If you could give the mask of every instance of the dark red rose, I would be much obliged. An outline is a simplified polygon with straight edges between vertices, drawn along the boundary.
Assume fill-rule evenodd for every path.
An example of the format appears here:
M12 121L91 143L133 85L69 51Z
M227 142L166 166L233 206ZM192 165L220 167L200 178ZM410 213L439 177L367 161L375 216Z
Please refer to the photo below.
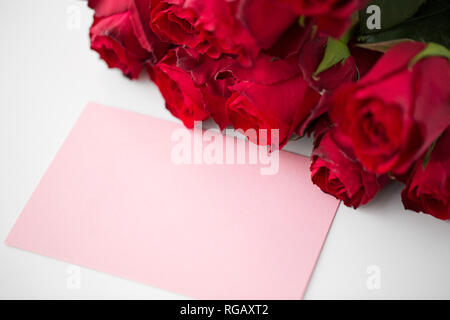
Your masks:
M326 90L320 97L318 102L316 106L312 109L307 117L299 127L295 130L296 135L300 137L304 136L305 134L309 135L315 130L314 122L318 119L326 114L329 110L329 101L331 93Z
M450 219L450 128L448 128L436 142L428 162L424 168L424 163L427 153L426 153L417 161L402 193L402 200L405 208L418 212L423 212L432 215L437 218L444 220Z
M351 25L352 21L352 16L355 12L363 7L367 2L367 0L278 0L288 5L300 16L314 17L320 31L337 38L343 34Z
M309 87L308 83L303 79L297 63L285 61L281 59L274 59L269 56L261 54L255 61L253 68L236 68L231 71L237 80L236 84L231 87L232 93L226 104L229 117L235 129L241 129L245 131L249 129L259 130L263 129L270 130L279 129L279 145L280 149L286 143L294 131L303 124L317 104L320 96L316 91ZM272 142L256 135L248 135L250 141L264 145Z
M316 75L315 73L324 56L328 40L328 37L322 35L318 35L305 43L300 53L299 60L300 67L303 73L304 78L309 82L312 87L319 91L326 90L331 91L343 83L355 81L357 80L357 70L354 58L350 56L342 62L338 63L332 67Z
M373 67L376 63L382 56L383 54L380 52L363 48L357 46L353 43L350 43L349 46L351 54L355 61L357 68L359 78L364 77Z
M298 55L306 41L312 38L314 27L312 19L306 19L301 27L300 23L295 23L290 26L278 39L271 47L262 51L264 53L271 56L285 60L291 59L295 57L298 58Z
M148 20L150 5L149 0L122 0L118 1L108 0L89 0L88 5L95 10L94 21L90 30L91 48L99 53L101 58L107 63L110 68L120 68L124 74L130 78L137 78L147 62L155 62L162 57L166 50L167 44L162 43L153 33L148 25Z
M232 93L227 88L235 81L224 72L221 74L222 69L227 69L227 66L234 63L233 59L225 58L216 60L204 55L198 54L195 50L179 47L170 50L166 56L158 63L153 68L151 74L152 78L159 88L166 102L167 109L176 117L183 121L186 127L192 128L195 121L201 121L207 119L210 115L217 122L222 129L230 123L225 108L226 97Z
M356 158L349 147L342 148L342 143L334 134L334 129L329 127L329 123L324 117L315 126L315 147L312 156L312 163L310 168L312 182L318 186L322 191L344 201L345 205L356 208L367 203L388 183L389 179L385 176L378 177L378 176L365 170Z
M217 58L223 53L235 55L239 61L245 65L251 65L252 59L256 57L260 49L269 48L278 38L295 20L295 14L285 6L274 0L211 0L206 1L198 0L152 0L151 23L152 29L161 39L179 45L183 45L196 50L200 53L208 55L213 58Z
M424 49L425 44L416 42L407 42L395 46L384 55L366 76L361 79L358 83L346 84L336 90L331 99L331 118L337 127L350 141L357 157L367 170L380 174L390 173L394 175L403 175L450 123L450 64L447 58L439 57L431 57L423 59L410 67L411 59Z

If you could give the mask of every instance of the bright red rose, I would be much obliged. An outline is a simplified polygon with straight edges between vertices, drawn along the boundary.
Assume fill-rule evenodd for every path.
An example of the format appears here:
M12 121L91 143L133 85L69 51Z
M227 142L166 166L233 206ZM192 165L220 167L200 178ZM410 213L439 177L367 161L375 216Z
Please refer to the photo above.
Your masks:
M176 117L183 121L186 127L192 128L195 121L201 121L206 119L211 115L221 128L226 127L229 123L228 117L225 108L226 97L230 95L228 87L233 81L232 77L227 76L226 72L219 73L229 65L235 62L227 57L218 60L212 59L204 55L199 55L195 50L179 47L170 50L166 56L158 63L153 68L151 74L152 78L159 88L166 102L167 109Z
M139 41L142 47L151 53L151 58L150 62L154 64L160 60L166 53L169 46L169 44L161 41L154 33L150 27L151 0L131 0L129 7L130 12L132 17L133 27L135 34Z
M244 65L251 65L252 59L256 57L260 49L269 48L278 38L295 20L295 14L285 6L274 0L158 0L152 0L151 21L151 26L155 33L163 40L179 45L183 45L196 50L200 53L208 55L213 58L217 58L223 53L234 55Z
M355 12L363 7L367 2L367 0L277 0L289 5L299 16L313 17L316 21L319 30L333 37L337 38L343 34L350 26L352 21L352 16Z
M322 35L318 35L305 43L300 53L299 60L300 67L303 73L304 78L309 82L312 87L319 91L326 90L331 91L343 83L355 81L357 80L357 70L355 61L352 56L348 57L344 62L340 62L328 69L316 75L315 73L324 56L326 47L327 45L328 37Z
M437 218L444 220L450 219L450 128L448 128L437 141L428 162L424 168L424 164L426 153L417 161L402 193L402 200L405 208L418 212L423 212L432 215Z
M416 42L407 42L398 45L388 51L362 80L357 83L347 84L337 89L331 99L331 119L339 130L351 141L355 154L367 170L380 174L390 173L394 175L403 175L450 123L450 64L447 58L439 57L431 57L423 59L410 67L411 59L424 49L425 44Z
M310 88L308 84L302 77L298 65L294 62L290 63L281 59L274 60L269 56L261 54L255 62L253 68L237 68L232 70L238 82L230 88L233 92L226 105L230 120L235 129L241 129L245 131L252 129L256 130L256 135L247 135L251 142L262 144L271 144L269 131L268 141L257 135L259 129L264 129L268 130L279 129L279 148L287 143L289 138L306 120L319 101L320 95L314 90Z
M389 179L385 176L378 177L378 176L365 170L355 157L351 150L348 146L343 148L342 142L334 134L334 129L329 127L325 118L321 118L315 128L315 147L312 156L312 163L310 168L312 182L318 186L322 191L344 201L345 205L356 208L367 203L388 183Z
M162 57L166 50L167 44L162 43L153 33L148 25L149 7L149 0L122 0L118 1L106 0L89 0L88 5L95 10L94 21L90 30L91 48L99 53L101 58L107 63L110 68L119 68L128 78L137 78L144 66L148 62L155 62Z

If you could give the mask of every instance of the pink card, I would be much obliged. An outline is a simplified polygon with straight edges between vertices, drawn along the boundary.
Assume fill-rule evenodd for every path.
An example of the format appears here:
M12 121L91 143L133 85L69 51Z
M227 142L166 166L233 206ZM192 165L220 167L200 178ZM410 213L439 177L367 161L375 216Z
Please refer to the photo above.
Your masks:
M301 299L303 295L338 206L338 201L323 193L310 182L308 158L280 151L276 174L262 174L263 163L216 162L209 164L207 156L208 143L203 143L200 150L194 146L191 152L180 151L183 131L193 138L190 145L198 143L197 134L206 139L202 131L187 131L179 124L92 103L87 106L22 212L6 240L8 245L175 292L192 298L207 299ZM219 134L211 134L215 140L231 145L237 139Z

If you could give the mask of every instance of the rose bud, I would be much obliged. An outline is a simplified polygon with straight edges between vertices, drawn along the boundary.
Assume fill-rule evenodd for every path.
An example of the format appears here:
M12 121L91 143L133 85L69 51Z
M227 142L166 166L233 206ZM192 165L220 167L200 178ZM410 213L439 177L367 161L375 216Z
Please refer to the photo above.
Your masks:
M322 117L316 125L314 133L315 139L315 147L312 154L311 175L312 182L318 186L322 191L344 201L344 205L356 208L367 203L374 198L377 193L388 183L389 179L385 176L378 177L376 175L365 170L352 153L351 148L346 147L341 148L342 141L338 143L335 135L334 128L330 128L326 124Z
M395 176L404 174L450 123L450 64L447 58L438 56L426 57L417 62L413 60L425 48L425 44L416 42L406 42L398 45L389 50L377 63L366 76L357 83L346 84L338 88L331 98L330 116L335 125L350 141L357 157L367 170L380 174L390 173Z
M133 79L138 77L146 62L156 62L163 55L167 48L167 44L162 43L153 33L148 25L148 19L145 18L147 5L149 6L149 0L122 0L118 1L106 0L89 0L88 5L95 10L94 21L90 29L91 49L97 51L110 68L119 68L128 77Z
M314 88L319 91L325 90L330 92L343 83L355 81L357 80L357 70L354 58L351 56L329 68L317 74L316 71L324 57L328 41L328 37L322 35L318 35L305 43L300 53L299 60L299 64L305 78L310 84Z
M192 0L152 0L151 25L153 30L162 40L195 49L202 54L206 54L213 58L217 58L223 53L234 55L243 64L247 66L251 65L252 59L256 57L260 49L269 48L278 38L295 20L296 16L289 8L275 0L210 0L206 1Z
M351 25L352 21L352 16L355 12L363 7L367 2L367 0L278 0L290 6L292 10L300 16L313 17L317 24L319 31L326 33L326 34L336 38L340 37Z
M427 152L417 161L402 193L402 201L405 208L418 212L424 212L442 220L446 220L450 219L450 128L447 128L437 141L430 153Z
M180 47L169 50L166 56L158 63L154 66L150 76L157 85L166 102L166 107L173 115L181 120L187 128L192 128L195 121L200 121L205 120L211 116L223 130L229 123L228 117L225 108L226 97L232 93L228 90L228 85L232 84L233 79L224 75L219 76L218 74L229 65L235 62L231 59L226 57L218 60L212 59L204 55L199 55L195 50Z
M235 129L241 129L245 131L252 129L256 130L256 134L247 135L250 141L263 145L272 144L270 140L265 140L258 135L260 129L267 129L267 135L271 134L273 129L279 129L279 148L285 145L290 137L305 121L320 99L320 95L316 91L309 87L308 83L303 79L296 63L289 63L280 59L274 60L269 56L261 54L255 61L253 68L237 68L232 71L238 82L231 87L232 93L226 104L230 120Z

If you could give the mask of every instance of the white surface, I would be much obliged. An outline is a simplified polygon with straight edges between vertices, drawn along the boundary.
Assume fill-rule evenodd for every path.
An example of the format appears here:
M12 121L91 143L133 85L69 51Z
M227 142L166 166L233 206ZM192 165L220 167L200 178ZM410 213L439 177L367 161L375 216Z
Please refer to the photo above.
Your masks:
M144 76L138 81L132 82L123 77L118 70L109 70L96 53L89 50L88 28L93 15L84 2L64 0L1 1L0 11L0 179L0 298L60 298L64 299L91 298L128 298L161 299L184 298L175 294L83 268L80 272L81 288L70 290L66 284L70 279L70 266L66 263L7 247L3 243L10 229L86 103L93 101L167 119L175 120L164 107L163 101L155 86ZM356 211L341 205L330 232L305 297L309 299L338 298L376 299L381 298L450 298L450 223L437 220L425 215L404 211L400 199L401 185L392 185L382 192L373 203ZM373 265L379 267L381 288L371 291L366 284L368 277L367 268ZM287 149L306 154L311 151L311 140L305 139L289 145ZM80 27L73 28L73 14L78 8L80 13Z

